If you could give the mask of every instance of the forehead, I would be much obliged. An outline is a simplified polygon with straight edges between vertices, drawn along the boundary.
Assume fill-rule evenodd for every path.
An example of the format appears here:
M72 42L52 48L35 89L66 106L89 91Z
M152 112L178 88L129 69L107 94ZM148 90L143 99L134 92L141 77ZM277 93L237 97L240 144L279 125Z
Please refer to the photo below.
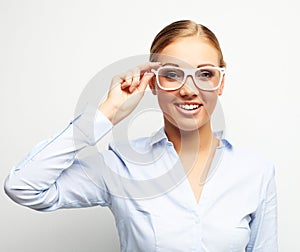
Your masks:
M208 64L218 66L219 64L219 54L217 50L209 43L203 39L195 36L190 37L179 38L165 47L160 53L158 60L163 63L174 63L180 66L187 66L196 67L200 65L204 65Z

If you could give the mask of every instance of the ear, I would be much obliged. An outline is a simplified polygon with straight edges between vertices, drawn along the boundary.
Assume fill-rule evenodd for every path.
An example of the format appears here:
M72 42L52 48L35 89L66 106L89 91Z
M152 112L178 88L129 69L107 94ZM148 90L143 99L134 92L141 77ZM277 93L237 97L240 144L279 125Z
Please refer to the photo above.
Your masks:
M157 90L156 81L155 77L153 77L149 82L149 86L151 90L153 95L156 95L157 93L156 88Z
M218 96L221 96L223 92L225 80L225 73L222 80L222 82L219 89L217 91Z

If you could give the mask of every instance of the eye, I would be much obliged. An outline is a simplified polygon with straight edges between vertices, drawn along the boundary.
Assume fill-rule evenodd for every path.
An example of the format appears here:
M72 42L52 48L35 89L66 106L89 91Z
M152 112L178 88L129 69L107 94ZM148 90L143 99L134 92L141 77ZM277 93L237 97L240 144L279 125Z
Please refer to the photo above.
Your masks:
M196 73L196 77L202 80L207 80L211 79L215 75L213 71L205 69L201 70L200 70Z
M175 79L178 77L177 73L173 71L169 71L165 73L164 76L168 78Z
M178 69L167 68L165 69L161 69L159 72L159 76L164 78L169 81L177 81L182 79L183 75L182 71L181 71Z

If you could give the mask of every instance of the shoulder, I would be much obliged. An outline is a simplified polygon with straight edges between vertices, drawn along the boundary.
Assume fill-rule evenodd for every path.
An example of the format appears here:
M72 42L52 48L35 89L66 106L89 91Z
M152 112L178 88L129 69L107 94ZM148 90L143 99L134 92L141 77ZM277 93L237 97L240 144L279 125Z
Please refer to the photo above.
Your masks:
M248 202L255 202L255 207L265 196L268 188L274 180L275 174L275 166L272 161L255 151L245 147L237 146L231 143L229 147L224 148L223 156L216 176L217 181L224 187L235 192L239 195L247 195Z
M232 166L235 171L243 173L250 178L257 178L259 177L264 180L266 179L268 180L275 175L275 166L274 162L265 157L261 154L249 148L245 147L237 146L233 144L226 140L224 141L228 143L228 147L225 148L225 153L226 163L231 166Z
M143 137L141 138L133 139L125 141L114 141L109 144L109 149L114 151L115 152L119 153L120 152L127 153L131 151L138 152L148 152L151 146L151 138L149 137Z
M168 141L165 133L163 128L161 128L150 136L135 138L137 139L130 139L119 141L114 141L110 143L109 148L111 150L115 152L116 153L122 153L128 155L135 153L136 154L141 154L150 153L153 151L157 151L164 147L167 142L168 144Z

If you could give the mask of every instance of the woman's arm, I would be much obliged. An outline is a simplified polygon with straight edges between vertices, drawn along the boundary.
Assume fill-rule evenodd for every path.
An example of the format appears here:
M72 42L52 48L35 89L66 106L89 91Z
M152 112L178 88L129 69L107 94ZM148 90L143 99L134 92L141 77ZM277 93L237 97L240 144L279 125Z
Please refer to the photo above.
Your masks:
M250 223L251 235L249 243L246 250L248 252L278 252L277 233L277 197L275 179L275 171L273 166L271 169L267 169L267 173L265 176L265 185L264 189L262 193L262 200L260 205L256 211L251 217L252 219Z
M11 199L20 204L36 210L47 211L68 207L83 207L97 205L105 206L110 204L109 195L105 188L103 181L95 183L86 174L85 169L105 169L104 161L100 167L80 160L76 157L80 150L93 145L107 133L112 127L111 122L101 113L95 108L94 110L91 106L87 106L82 114L74 120L61 132L52 138L37 145L27 156L24 160L12 169L5 182L4 188L6 193ZM93 125L93 132L90 130ZM95 118L94 122L90 121Z
M77 158L79 152L89 146L95 145L97 141L103 137L112 127L132 112L141 99L147 86L154 75L150 70L160 65L159 63L151 62L137 67L122 75L115 76L112 81L110 89L107 98L98 108L94 108L87 106L84 112L73 121L60 133L50 140L36 146L20 164L13 168L5 183L5 191L9 197L19 204L30 207L37 210L49 211L64 207L83 207L97 205L105 206L110 204L109 194L102 174L105 173L106 165L111 165L115 166L119 160L115 159L111 164L105 164L102 154L97 152L86 158Z

